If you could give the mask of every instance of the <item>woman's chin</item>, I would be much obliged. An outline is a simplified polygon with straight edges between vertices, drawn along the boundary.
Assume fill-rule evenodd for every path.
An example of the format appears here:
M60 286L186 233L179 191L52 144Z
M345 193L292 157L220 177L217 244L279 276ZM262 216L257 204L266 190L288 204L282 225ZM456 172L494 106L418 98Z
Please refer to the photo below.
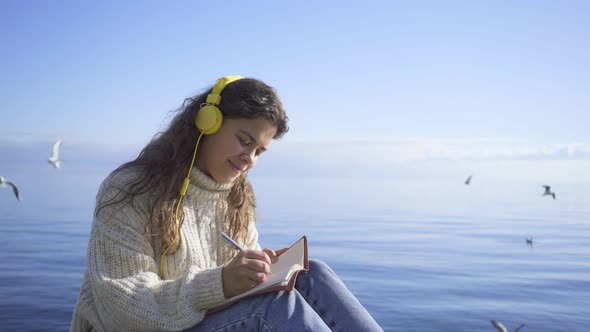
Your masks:
M234 182L238 177L237 175L233 175L229 176L222 176L214 177L214 180L219 183L222 184L230 184Z

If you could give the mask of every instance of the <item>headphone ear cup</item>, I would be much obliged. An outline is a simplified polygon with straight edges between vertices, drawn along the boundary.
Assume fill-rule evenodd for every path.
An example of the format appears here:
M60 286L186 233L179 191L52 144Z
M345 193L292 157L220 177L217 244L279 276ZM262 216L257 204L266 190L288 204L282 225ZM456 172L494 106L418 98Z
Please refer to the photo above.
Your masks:
M220 110L216 106L210 105L206 105L199 109L195 118L195 124L198 130L205 135L209 135L214 133L218 131L221 126L223 120L223 116Z

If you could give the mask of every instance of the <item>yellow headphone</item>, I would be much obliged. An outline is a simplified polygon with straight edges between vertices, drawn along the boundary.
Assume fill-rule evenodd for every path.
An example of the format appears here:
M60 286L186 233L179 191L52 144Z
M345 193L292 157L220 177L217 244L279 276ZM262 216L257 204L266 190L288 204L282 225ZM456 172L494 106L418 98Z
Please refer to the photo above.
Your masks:
M175 238L179 235L178 222L178 212L182 202L183 198L186 194L190 180L190 176L196 156L199 143L203 135L208 135L216 133L222 125L223 117L222 113L216 105L219 105L221 101L221 93L226 86L233 82L245 78L237 75L231 75L229 76L225 76L217 80L210 94L208 94L206 101L199 109L195 117L194 123L200 133L196 143L190 166L189 167L187 176L184 180L183 184L181 188L180 195L175 210L176 233ZM170 248L169 245L164 251L160 260L160 277L163 278L163 262L165 255Z
M195 118L195 124L201 133L207 135L217 132L221 126L223 117L221 111L214 105L219 105L221 100L221 93L226 86L235 81L242 79L244 78L241 76L234 75L232 76L226 76L217 80L213 88L211 93L207 96L206 103L201 106Z

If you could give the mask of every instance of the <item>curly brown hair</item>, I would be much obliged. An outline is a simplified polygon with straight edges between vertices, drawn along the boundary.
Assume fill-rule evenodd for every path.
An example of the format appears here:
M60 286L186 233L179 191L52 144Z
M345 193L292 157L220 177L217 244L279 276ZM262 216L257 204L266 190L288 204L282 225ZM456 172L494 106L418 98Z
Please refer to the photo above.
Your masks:
M195 117L200 107L205 101L212 88L194 97L185 99L181 107L175 111L175 115L166 130L155 135L152 139L142 150L136 159L123 164L113 171L110 175L130 169L135 169L134 178L127 183L113 199L102 202L95 209L96 217L103 207L128 201L133 207L133 198L148 193L150 198L148 205L149 224L158 226L165 247L170 247L169 253L174 253L180 244L181 239L176 237L184 219L184 214L179 210L179 223L175 222L174 210L184 178L188 172L193 152L199 133L194 124ZM280 139L288 130L288 118L276 90L263 82L252 78L245 78L231 83L224 88L219 108L225 119L238 119L242 118L253 119L262 118L268 120L276 126L277 130L273 139ZM226 215L229 235L242 242L246 239L249 220L255 220L255 197L252 187L245 174L235 180L227 197L228 208Z

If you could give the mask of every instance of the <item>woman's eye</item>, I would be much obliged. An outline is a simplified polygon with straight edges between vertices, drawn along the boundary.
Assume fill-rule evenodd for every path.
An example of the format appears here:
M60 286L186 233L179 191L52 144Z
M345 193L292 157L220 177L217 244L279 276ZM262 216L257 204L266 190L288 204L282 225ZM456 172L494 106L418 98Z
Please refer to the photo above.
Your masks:
M249 141L246 140L240 137L238 137L241 144L245 146L249 145Z

